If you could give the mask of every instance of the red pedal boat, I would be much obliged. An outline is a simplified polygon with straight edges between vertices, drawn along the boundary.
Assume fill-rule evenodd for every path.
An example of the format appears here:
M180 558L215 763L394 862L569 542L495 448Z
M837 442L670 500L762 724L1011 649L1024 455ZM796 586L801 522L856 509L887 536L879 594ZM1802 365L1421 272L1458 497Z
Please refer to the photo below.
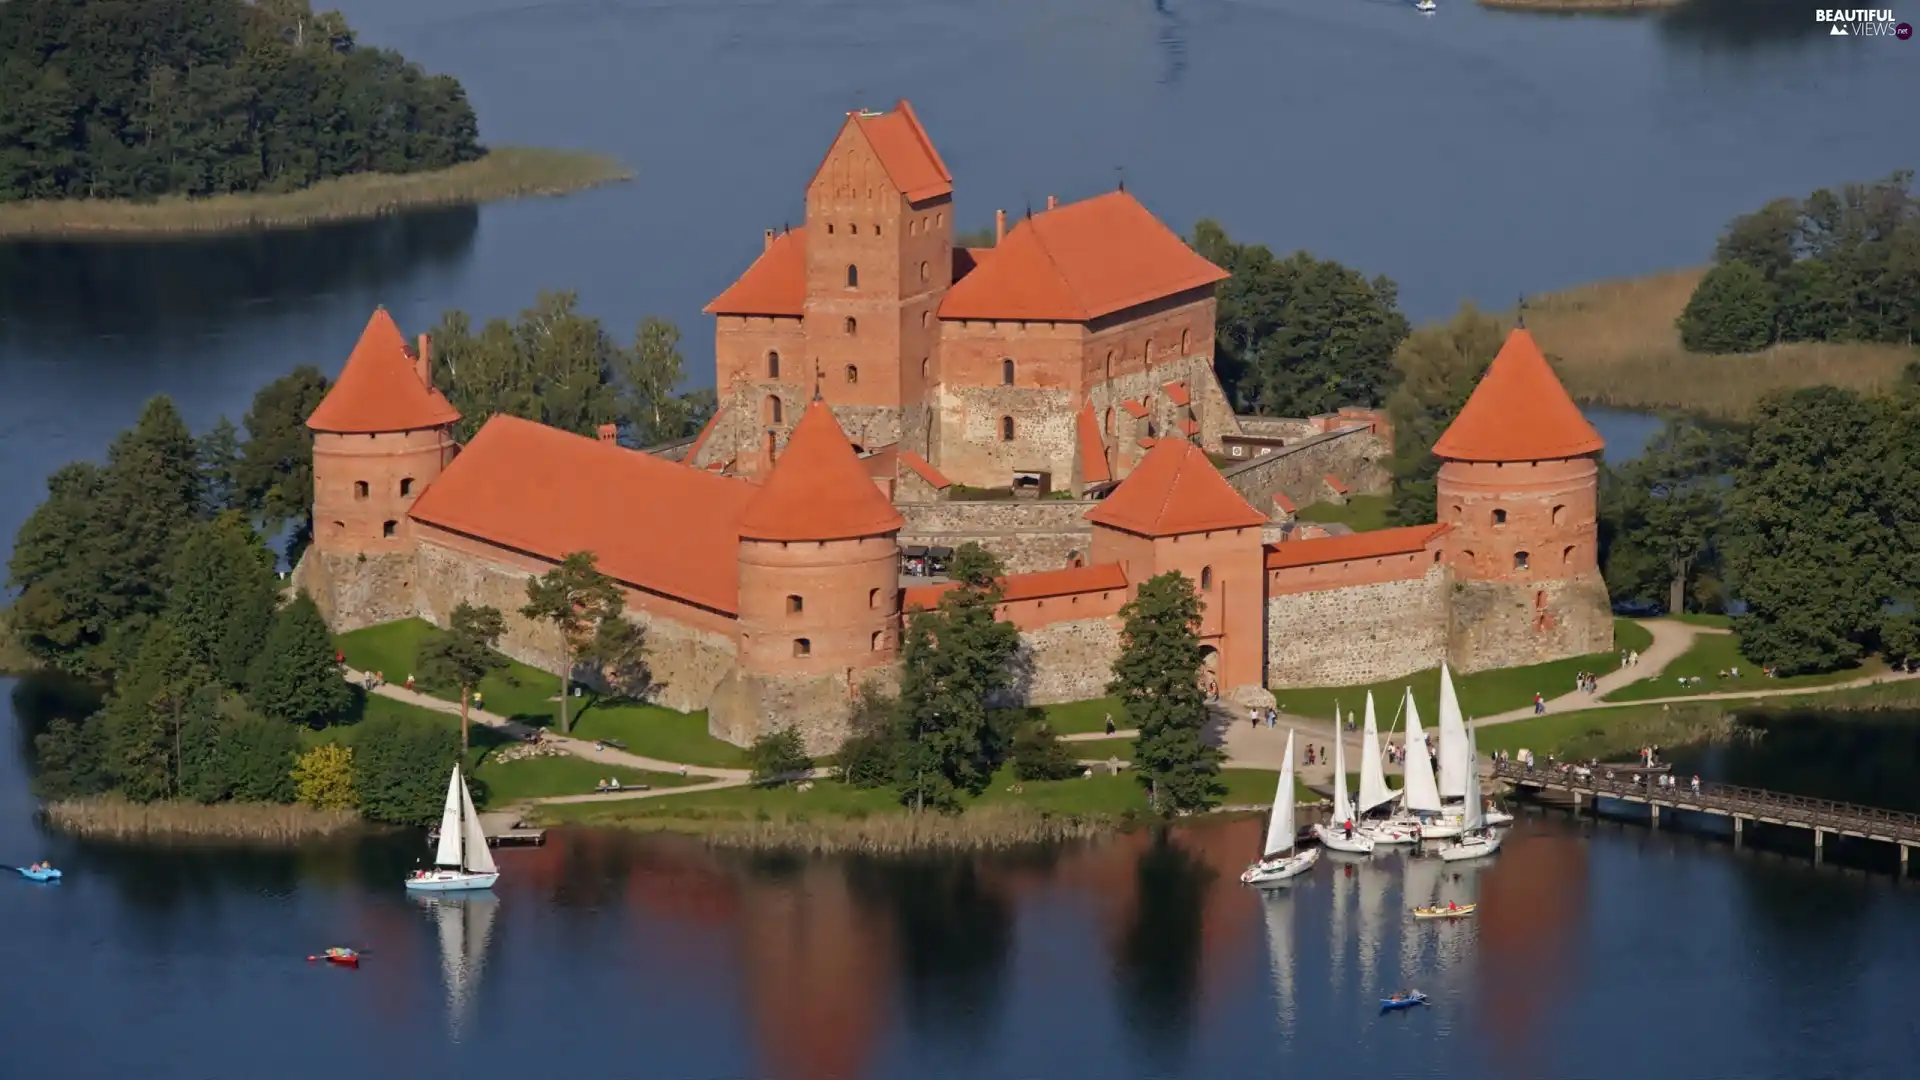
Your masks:
M360 961L360 955L354 949L340 947L326 949L322 954L307 957L309 961L322 961L341 966L357 968Z

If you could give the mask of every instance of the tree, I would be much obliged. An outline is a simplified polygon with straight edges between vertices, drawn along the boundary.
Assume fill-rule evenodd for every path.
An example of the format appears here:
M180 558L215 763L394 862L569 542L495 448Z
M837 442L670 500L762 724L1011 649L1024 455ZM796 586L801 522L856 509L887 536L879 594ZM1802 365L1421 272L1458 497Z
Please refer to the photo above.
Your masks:
M590 649L603 621L622 617L624 603L618 584L598 572L596 554L582 551L567 555L560 564L527 583L527 602L519 611L524 618L553 625L560 640L561 707L560 720L562 733L571 732L570 698L575 666Z
M131 660L147 627L164 606L171 584L172 557L181 533L199 519L203 508L198 446L172 402L164 396L149 400L135 426L115 439L108 452L108 462L94 505L103 542L94 567L107 626L103 649L108 670Z
M1395 380L1393 356L1411 328L1397 306L1397 286L1384 276L1371 279L1332 260L1319 260L1302 251L1277 260L1265 245L1234 243L1216 221L1203 220L1195 226L1194 250L1233 275L1219 290L1216 329L1217 364L1224 386L1239 408L1262 415L1309 416L1333 411L1343 405L1377 403L1386 398Z
M1688 597L1696 572L1717 560L1716 540L1726 514L1727 477L1735 465L1741 436L1735 429L1704 426L1692 420L1670 420L1637 458L1611 473L1602 489L1601 514L1606 544L1604 568L1614 601L1658 601L1674 614L1689 610Z
M1040 710L1034 709L1020 724L1012 742L1011 761L1016 778L1025 781L1044 781L1066 779L1080 774L1083 768L1069 746L1049 726Z
M173 583L165 613L188 653L228 688L243 686L250 666L268 635L280 594L273 557L244 518L230 511L208 522L194 522L184 535L169 572Z
M34 737L35 752L33 792L42 799L58 799L88 796L104 791L110 782L103 759L105 736L97 715L79 722L67 718L54 719L47 729Z
M806 752L804 742L796 728L786 727L759 735L749 747L747 755L750 766L752 782L762 786L784 783L797 777L805 777L813 768L813 761Z
M300 803L321 810L352 810L360 801L354 783L353 753L351 747L332 743L314 747L300 755L291 773Z
M601 617L580 658L592 664L601 681L612 694L638 701L647 699L656 689L648 656L648 640L645 626L624 617L624 599L616 592L613 606Z
M20 591L7 616L18 643L34 657L54 669L77 675L97 674L107 667L102 653L113 624L101 586L100 563L109 556L110 530L99 518L98 501L105 482L105 470L84 461L59 468L47 480L48 497L19 528L9 564L9 586Z
M335 658L336 648L324 620L312 599L303 591L275 614L248 677L248 700L261 713L276 720L318 728L346 716L354 705L354 689L347 683Z
M459 688L461 713L460 744L463 758L469 747L469 704L473 690L488 674L507 668L506 658L497 651L498 642L505 630L504 618L499 610L490 606L475 606L462 602L452 611L446 630L434 632L419 650L420 677L430 685L447 685Z
M628 396L626 412L634 440L642 447L694 434L698 427L690 427L691 411L685 398L676 395L675 391L684 378L684 360L679 350L680 332L673 322L649 315L640 322L633 348L621 357L620 365Z
M190 656L179 634L164 620L157 620L150 627L139 650L117 681L100 714L100 729L104 739L103 766L116 787L131 800L145 802L181 794L184 747L188 730L217 717L218 695L212 674Z
M600 425L619 420L620 394L612 379L622 363L623 351L597 320L580 312L575 293L542 291L516 321L493 319L474 335L469 318L460 311L448 311L430 334L433 344L433 379L463 415L455 435L465 441L493 414L504 413L591 437Z
M299 738L291 725L255 715L243 709L235 698L219 726L219 734L224 746L225 774L229 797L237 801L268 803L289 803L294 801L297 791L292 771L299 753Z
M1142 783L1147 787L1151 805L1163 814L1191 812L1216 805L1226 789L1218 778L1222 753L1203 740L1209 712L1198 681L1203 659L1197 633L1202 604L1190 580L1175 571L1144 581L1134 599L1122 608L1124 623L1121 652L1114 662L1109 693L1122 699L1128 716L1136 722L1135 767Z
M430 717L389 713L370 718L353 729L353 778L361 814L371 820L424 827L440 820L450 770L460 759L456 732L450 726Z
M1407 338L1393 355L1399 383L1387 400L1387 411L1394 430L1394 452L1387 466L1393 478L1389 515L1399 525L1432 522L1436 511L1438 461L1431 448L1457 415L1505 341L1506 330L1500 321L1467 304L1445 325L1421 327Z
M259 388L243 420L247 435L235 473L236 485L247 510L271 532L290 526L299 527L309 522L314 497L312 463L313 436L304 424L330 389L326 377L312 365L303 365Z
M1676 323L1685 349L1696 352L1744 353L1757 351L1775 340L1779 312L1774 289L1757 269L1743 262L1736 261L1719 264L1705 274Z
M848 734L835 755L841 780L850 787L875 788L891 784L898 774L901 727L899 701L872 683L864 683L857 692L849 722Z
M972 553L956 552L955 562L964 577L958 587L944 594L935 610L915 612L908 620L902 646L902 668L899 704L901 725L896 783L903 799L918 811L929 805L949 812L961 809L961 793L976 795L983 791L1004 754L1005 730L995 704L1013 684L1011 663L1019 647L1018 629L997 619L999 564L983 549L974 544Z
M225 511L246 509L239 485L239 474L242 450L239 434L232 422L223 416L210 431L199 439L198 456L202 477L202 492L205 503L204 514L211 517Z

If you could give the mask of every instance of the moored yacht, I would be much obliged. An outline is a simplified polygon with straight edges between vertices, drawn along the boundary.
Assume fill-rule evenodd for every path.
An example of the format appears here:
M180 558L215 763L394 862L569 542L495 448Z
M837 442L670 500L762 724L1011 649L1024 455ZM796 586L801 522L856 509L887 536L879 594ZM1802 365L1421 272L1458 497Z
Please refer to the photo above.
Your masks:
M1299 849L1295 816L1296 802L1294 757L1295 749L1293 731L1289 730L1283 762L1261 857L1248 867L1241 877L1242 883L1262 887L1278 885L1304 873L1317 863L1319 855L1318 847Z

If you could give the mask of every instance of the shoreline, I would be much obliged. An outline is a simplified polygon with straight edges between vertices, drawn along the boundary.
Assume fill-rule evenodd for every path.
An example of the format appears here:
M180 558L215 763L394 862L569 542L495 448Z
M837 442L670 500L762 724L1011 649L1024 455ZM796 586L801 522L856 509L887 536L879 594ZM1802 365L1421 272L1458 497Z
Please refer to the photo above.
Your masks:
M1497 9L1549 13L1628 13L1642 11L1657 11L1682 6L1688 0L1475 0L1480 6Z
M295 847L308 841L335 837L363 827L363 818L351 811L324 811L298 804L237 803L201 804L179 800L140 804L109 795L48 801L42 811L48 824L62 833L84 839L118 841L174 841L243 846Z
M364 174L328 179L294 192L232 194L199 199L166 197L146 203L129 200L43 200L0 204L0 242L25 240L99 242L205 237L252 231L275 231L368 220L410 211L478 204L520 197L561 195L634 178L634 172L615 158L591 152L506 146L490 149L482 158L446 169L407 174Z

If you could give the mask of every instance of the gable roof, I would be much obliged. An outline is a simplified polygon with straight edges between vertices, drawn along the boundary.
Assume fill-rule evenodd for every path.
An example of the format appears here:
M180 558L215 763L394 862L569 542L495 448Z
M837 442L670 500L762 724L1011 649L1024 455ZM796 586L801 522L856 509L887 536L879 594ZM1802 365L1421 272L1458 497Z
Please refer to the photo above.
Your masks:
M1330 535L1300 539L1267 546L1264 563L1267 570L1280 569L1420 552L1435 538L1449 529L1451 525L1441 523L1409 526L1334 536Z
M827 406L817 398L807 406L766 479L740 519L741 538L772 541L828 541L879 535L898 530L904 521L887 497L878 489Z
M879 113L857 111L848 114L846 124L855 127L866 140L894 185L911 203L952 194L952 177L910 104L902 98L891 112Z
M1145 536L1160 537L1264 525L1269 518L1252 507L1225 480L1199 447L1177 439L1160 439L1109 497L1085 515L1089 521Z
M1433 446L1438 457L1463 461L1500 462L1549 460L1571 458L1599 452L1605 443L1569 396L1529 332L1521 327L1512 331L1458 415Z
M402 332L383 306L374 311L339 376L305 423L312 430L333 433L389 433L433 428L458 422L460 415L448 400L420 377Z
M1001 603L1008 603L1106 591L1127 589L1128 583L1123 567L1116 562L1009 575L996 579L1001 591ZM937 606L941 597L960 586L956 581L909 587L903 593L903 608L907 610L929 609Z
M428 485L408 513L412 519L557 562L576 550L595 551L601 571L617 580L725 613L738 610L737 542L740 518L757 490L751 484L510 416L493 416L438 478Z
M1034 214L1019 222L1001 241L986 260L949 290L938 309L941 318L1083 322L1225 279L1229 274L1200 256L1123 189Z
M778 234L770 247L766 247L741 276L703 309L709 315L755 315L801 317L806 296L806 256L805 227L800 227Z
M1112 478L1098 421L1094 413L1092 405L1090 401L1083 405L1076 418L1077 449L1080 459L1081 480L1083 484L1100 484L1110 482Z

